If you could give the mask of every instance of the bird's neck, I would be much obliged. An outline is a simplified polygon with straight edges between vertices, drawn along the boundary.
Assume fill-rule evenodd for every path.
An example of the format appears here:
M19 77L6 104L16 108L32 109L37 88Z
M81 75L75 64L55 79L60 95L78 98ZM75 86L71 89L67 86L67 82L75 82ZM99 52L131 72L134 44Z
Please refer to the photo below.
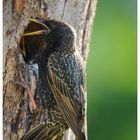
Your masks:
M42 66L46 64L47 64L49 57L51 54L56 53L60 54L61 57L62 54L69 53L73 53L75 50L74 43L69 44L71 43L65 43L67 42L66 40L64 44L64 41L60 40L58 41L57 41L54 43L50 42L50 44L49 42L47 46L42 53L41 57L40 58L41 61L40 61L42 64Z
M71 26L64 23L53 20L47 20L49 21L45 21L44 24L46 24L46 25L51 31L45 36L47 44L41 56L41 61L43 58L45 64L46 62L47 64L47 61L50 55L55 52L61 53L74 52L75 48L76 33L74 29Z
M41 58L42 56L42 59L46 58L47 59L52 53L56 52L60 53L67 52L73 52L75 49L75 39L73 34L68 30L61 28L57 28L55 29L49 33L46 37L47 41L47 45L43 52Z

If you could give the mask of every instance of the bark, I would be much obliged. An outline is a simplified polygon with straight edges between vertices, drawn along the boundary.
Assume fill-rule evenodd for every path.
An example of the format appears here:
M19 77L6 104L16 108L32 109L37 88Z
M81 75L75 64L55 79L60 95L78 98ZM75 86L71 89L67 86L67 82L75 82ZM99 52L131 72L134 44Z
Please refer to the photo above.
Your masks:
M29 22L30 17L34 18L38 17L39 18L46 18L57 19L62 20L69 23L76 29L77 35L77 45L83 57L85 63L86 65L86 61L88 53L88 44L92 27L93 18L95 15L96 4L96 0L47 0L43 1L39 0L3 0L4 14L4 45L3 43L4 51L4 67L3 74L4 78L3 87L3 121L4 125L3 126L4 140L16 140L20 139L22 135L37 124L46 119L47 119L47 114L45 110L39 105L38 100L39 99L36 88L37 83L38 79L38 72L37 65L28 65L24 62L21 54L19 50L19 42L22 35L25 29ZM25 81L31 89L35 99L37 105L37 109L33 110L27 94L28 90L20 83ZM71 131L66 133L63 139L68 139L68 136L71 140L75 139Z

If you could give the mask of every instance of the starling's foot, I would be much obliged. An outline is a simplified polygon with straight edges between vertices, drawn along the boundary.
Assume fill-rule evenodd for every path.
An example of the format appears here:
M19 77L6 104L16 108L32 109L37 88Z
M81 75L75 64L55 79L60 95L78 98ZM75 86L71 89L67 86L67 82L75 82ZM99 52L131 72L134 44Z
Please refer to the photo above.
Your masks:
M30 99L32 106L35 111L36 107L36 104L33 97L32 92L24 79L21 72L20 71L20 75L21 81L19 81L13 82L17 85L19 85L26 89Z

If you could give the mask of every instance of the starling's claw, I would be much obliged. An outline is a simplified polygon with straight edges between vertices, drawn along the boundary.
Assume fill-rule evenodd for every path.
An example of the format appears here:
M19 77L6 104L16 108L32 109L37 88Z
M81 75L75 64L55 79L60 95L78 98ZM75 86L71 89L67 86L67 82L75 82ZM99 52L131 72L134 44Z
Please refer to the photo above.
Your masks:
M20 71L20 73L21 81L19 82L20 81L13 82L17 85L19 85L26 89L32 104L33 109L35 110L36 108L36 104L33 97L32 92L27 84L24 79L21 73Z

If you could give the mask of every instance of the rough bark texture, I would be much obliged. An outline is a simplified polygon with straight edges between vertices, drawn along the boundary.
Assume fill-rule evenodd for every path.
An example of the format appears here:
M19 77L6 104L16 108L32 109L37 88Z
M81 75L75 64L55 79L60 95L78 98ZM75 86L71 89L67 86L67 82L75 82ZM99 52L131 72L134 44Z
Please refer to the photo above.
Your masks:
M22 135L32 127L44 120L47 119L47 114L45 110L38 104L38 98L39 98L37 94L36 87L38 79L38 72L37 65L30 65L25 64L19 50L18 44L26 26L28 25L30 17L35 18L37 17L42 18L46 18L57 19L62 20L69 23L76 29L77 33L77 45L83 57L85 63L86 65L86 60L88 52L88 45L93 19L95 15L96 4L96 0L47 0L43 1L39 0L3 0L4 12L4 46L3 44L4 50L4 71L3 69L4 74L3 93L3 106L4 114L3 118L4 128L3 126L4 132L4 140L16 140L20 139ZM37 109L35 110L32 109L27 92L27 88L22 86L19 82L25 81L30 86L36 102L37 104ZM67 132L63 139L65 140L68 139L73 140L72 132Z

